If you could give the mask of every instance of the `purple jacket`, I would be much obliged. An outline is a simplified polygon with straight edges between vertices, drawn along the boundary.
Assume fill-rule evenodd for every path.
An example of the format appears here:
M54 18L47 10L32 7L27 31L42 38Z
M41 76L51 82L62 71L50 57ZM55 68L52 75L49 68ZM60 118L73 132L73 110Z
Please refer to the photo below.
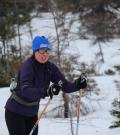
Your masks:
M63 82L62 89L64 92L69 93L77 91L77 88L76 88L74 83L72 83L65 79L64 75L62 74L55 64L54 64L50 62L49 61L44 64L40 64L33 56L26 61L22 64L18 73L17 87L16 90L17 95L29 102L37 101L39 102L41 98L45 98L47 89L49 86L50 82L57 83L61 80ZM31 106L33 107L22 105L20 104L13 99L9 98L5 106L6 109L12 112L14 112L27 116L33 116L38 114L39 104L35 106Z

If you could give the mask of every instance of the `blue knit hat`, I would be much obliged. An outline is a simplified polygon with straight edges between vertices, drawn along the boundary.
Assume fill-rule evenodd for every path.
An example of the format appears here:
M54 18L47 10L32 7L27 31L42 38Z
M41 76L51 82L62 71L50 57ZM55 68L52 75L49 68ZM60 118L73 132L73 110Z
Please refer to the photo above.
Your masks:
M39 49L44 48L49 48L47 49L51 50L50 44L48 40L45 36L37 36L33 39L32 44L32 48L33 52L34 52Z

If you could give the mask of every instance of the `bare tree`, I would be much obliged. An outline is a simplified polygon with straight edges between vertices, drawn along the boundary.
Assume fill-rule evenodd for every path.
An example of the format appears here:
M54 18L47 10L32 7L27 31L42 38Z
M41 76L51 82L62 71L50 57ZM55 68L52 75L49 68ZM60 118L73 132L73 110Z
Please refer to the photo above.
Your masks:
M65 62L61 56L64 57L62 56L64 53L64 51L67 46L69 46L69 37L68 39L69 33L71 31L69 31L72 25L72 21L73 21L72 19L67 22L66 20L67 12L66 13L63 11L58 9L58 5L56 4L54 0L47 0L49 9L51 13L53 16L55 29L56 31L57 49L56 52L57 58L56 62L57 60L57 63L61 70L66 71L64 70L63 61ZM69 117L69 107L68 94L67 94L63 92L64 106L64 117L67 118ZM64 3L63 3L64 1L62 1L61 4L64 5ZM67 72L70 72L68 69ZM67 28L66 26L67 23Z

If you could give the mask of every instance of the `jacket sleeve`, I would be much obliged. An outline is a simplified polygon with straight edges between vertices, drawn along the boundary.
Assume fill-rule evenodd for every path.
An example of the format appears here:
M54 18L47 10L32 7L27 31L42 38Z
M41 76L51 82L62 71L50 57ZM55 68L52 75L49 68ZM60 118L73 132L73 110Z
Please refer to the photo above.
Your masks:
M77 89L74 82L71 82L66 79L63 73L59 70L57 66L53 64L52 73L52 82L58 84L60 80L62 83L62 90L67 93L71 93L79 90Z
M34 74L32 65L28 63L26 63L21 67L20 72L20 81L19 79L20 83L20 93L22 97L29 99L33 101L40 100L40 98L44 98L44 91L43 89L45 88L34 87Z

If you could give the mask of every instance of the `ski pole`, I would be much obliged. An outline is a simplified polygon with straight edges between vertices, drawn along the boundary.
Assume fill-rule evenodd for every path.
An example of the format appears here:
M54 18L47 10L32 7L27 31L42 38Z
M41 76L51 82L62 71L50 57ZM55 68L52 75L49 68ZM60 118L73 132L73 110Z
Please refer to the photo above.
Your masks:
M39 116L33 127L30 132L29 135L32 135L38 124L42 117L45 113L48 106L51 100L51 98L49 98L49 99L43 110Z
M80 114L80 108L81 100L82 92L82 88L79 92L79 96L77 98L77 124L76 131L76 135L78 135L79 128L79 124Z
M78 135L79 130L79 126L80 112L80 107L82 94L83 89L80 89L79 92L79 96L77 98L77 124L76 131L76 135ZM85 79L86 81L85 76L83 72L81 75L82 81L81 79L81 83L85 81Z

